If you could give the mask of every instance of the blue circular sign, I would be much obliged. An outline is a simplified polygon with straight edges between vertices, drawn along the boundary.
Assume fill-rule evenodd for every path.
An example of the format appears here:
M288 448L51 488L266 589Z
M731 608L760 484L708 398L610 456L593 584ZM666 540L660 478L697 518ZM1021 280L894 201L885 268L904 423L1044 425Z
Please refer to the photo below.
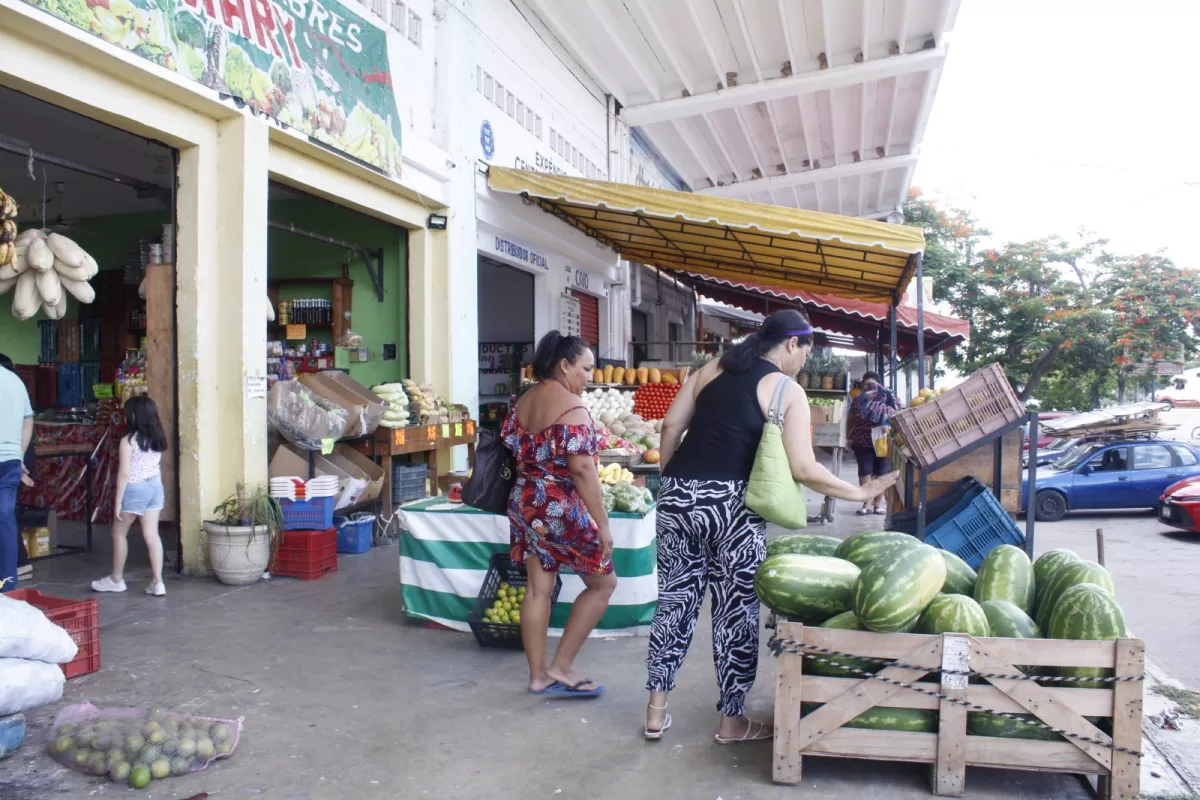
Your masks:
M489 121L484 120L481 126L480 133L480 142L482 151L485 158L490 159L494 156L495 148L495 143L493 130Z

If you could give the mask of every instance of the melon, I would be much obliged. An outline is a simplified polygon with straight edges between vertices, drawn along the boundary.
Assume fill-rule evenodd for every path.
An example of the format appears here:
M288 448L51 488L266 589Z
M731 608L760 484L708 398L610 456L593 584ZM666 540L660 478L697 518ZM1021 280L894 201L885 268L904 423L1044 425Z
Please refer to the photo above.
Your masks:
M941 590L946 578L946 563L936 548L924 544L916 543L908 546L893 548L886 558L877 558L863 570L853 593L853 610L868 630L883 632L898 632L912 624Z
M947 577L942 591L947 594L954 594L965 595L969 597L973 596L977 578L977 574L975 570L957 555L945 550L939 550L940 553L945 561L947 569Z
M1111 641L1126 635L1122 609L1114 596L1108 589L1092 583L1082 583L1068 587L1057 600L1047 632L1050 638L1059 639ZM1111 676L1114 670L1094 667L1062 667L1058 672L1065 677L1094 677ZM1070 685L1077 688L1110 688L1111 684L1095 681L1081 681Z
M979 569L973 596L976 601L1003 600L1013 603L1027 613L1032 613L1035 596L1035 581L1033 565L1024 551L1011 545L1002 545L993 549L985 558Z
M1062 566L1068 563L1076 562L1080 560L1077 554L1067 549L1054 549L1040 555L1034 562L1035 583L1037 599L1039 600L1052 575Z
M842 727L924 733L935 733L938 728L938 716L936 712L927 710L904 708L874 707L844 724ZM801 702L801 716L806 716L820 708L823 704Z
M845 667L848 667L870 673L878 672L881 666L872 662L840 656L836 657L828 656L844 666L836 666L811 659L806 659L804 666L805 671L812 674L834 677L849 678L860 678L864 676ZM860 631L866 630L853 611L846 611L827 620L819 626L823 628Z
M1020 719L1013 719L986 712L967 712L967 731L969 735L1049 741L1060 741L1064 738L1036 724L1036 717L1029 715L1017 715Z
M1070 587L1085 583L1094 584L1115 593L1115 584L1111 575L1104 567L1094 562L1081 560L1063 564L1052 575L1040 597L1035 616L1038 625L1047 636L1052 636L1049 632L1051 618L1057 601Z
M843 541L838 547L835 553L837 557L852 562L862 570L884 553L898 546L920 544L916 538L906 533L890 531L882 531L859 534Z
M834 537L809 534L792 534L768 538L766 542L766 553L768 557L774 555L785 553L828 556L834 558L837 548L843 541Z
M977 602L971 598L960 594L937 594L929 604L921 615L917 631L926 634L963 633L978 637L986 637L991 634L987 618L983 610Z
M833 557L784 553L766 558L757 569L754 580L755 591L762 602L774 611L807 624L818 624L850 609L860 570L851 563Z

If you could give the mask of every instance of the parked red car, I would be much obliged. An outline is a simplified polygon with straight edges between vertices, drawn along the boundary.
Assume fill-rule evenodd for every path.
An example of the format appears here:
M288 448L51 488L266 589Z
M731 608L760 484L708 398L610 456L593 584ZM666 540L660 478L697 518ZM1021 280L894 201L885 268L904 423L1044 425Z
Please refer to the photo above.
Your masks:
M1056 437L1051 436L1042 429L1041 423L1066 417L1075 416L1075 412L1061 412L1054 411L1039 413L1039 429L1038 444L1039 450L1049 446L1053 442ZM1028 451L1030 447L1029 434L1028 427L1026 427L1024 435L1023 449Z
M1159 518L1164 524L1190 532L1200 532L1200 476L1194 476L1171 485L1164 493L1159 503Z

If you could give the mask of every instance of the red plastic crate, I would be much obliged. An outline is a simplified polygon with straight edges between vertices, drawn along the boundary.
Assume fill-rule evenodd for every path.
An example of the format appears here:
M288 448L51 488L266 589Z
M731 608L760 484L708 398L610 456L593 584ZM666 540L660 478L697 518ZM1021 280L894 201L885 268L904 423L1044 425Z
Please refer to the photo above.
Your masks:
M269 571L274 575L284 577L294 577L304 580L312 580L337 571L337 528L331 528L324 530L282 531L280 541Z
M98 602L95 598L82 601L69 600L53 597L32 589L17 589L8 593L6 597L27 602L45 613L48 619L66 630L78 646L78 653L75 659L61 666L65 676L69 679L99 670L101 663L98 612Z

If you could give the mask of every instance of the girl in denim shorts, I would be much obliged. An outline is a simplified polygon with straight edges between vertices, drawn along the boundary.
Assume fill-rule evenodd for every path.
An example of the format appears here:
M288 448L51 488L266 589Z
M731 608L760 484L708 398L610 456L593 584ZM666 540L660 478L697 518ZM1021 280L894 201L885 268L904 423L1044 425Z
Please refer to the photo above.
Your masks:
M141 529L149 554L152 572L152 581L145 591L154 597L167 594L162 579L163 549L158 530L159 517L164 504L164 494L160 464L162 452L166 450L167 443L156 405L149 397L140 396L129 399L125 407L126 434L120 442L118 474L114 515L111 531L113 542L113 566L111 574L91 583L92 589L99 592L124 592L126 588L123 573L128 551L127 535L135 520L140 518Z

